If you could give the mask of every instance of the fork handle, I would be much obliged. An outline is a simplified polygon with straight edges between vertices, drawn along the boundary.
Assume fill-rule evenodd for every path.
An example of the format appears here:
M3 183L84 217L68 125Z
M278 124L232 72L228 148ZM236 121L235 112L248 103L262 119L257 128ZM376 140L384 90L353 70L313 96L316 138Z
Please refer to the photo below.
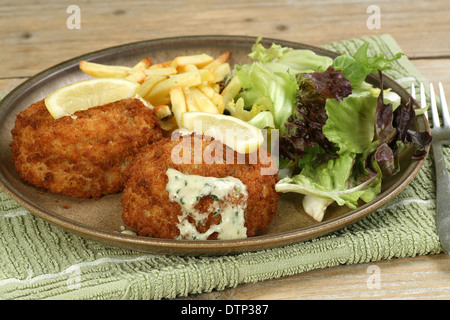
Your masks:
M438 235L441 243L444 249L447 253L450 253L450 180L445 161L442 145L439 141L432 145L434 160L435 158L436 180L436 226Z

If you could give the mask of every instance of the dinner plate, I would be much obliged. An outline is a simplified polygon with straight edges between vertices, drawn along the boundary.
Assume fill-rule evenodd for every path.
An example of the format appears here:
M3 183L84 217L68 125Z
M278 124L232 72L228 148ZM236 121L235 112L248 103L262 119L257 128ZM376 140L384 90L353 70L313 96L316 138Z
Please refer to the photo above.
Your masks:
M382 191L373 201L362 205L354 210L333 204L329 207L322 222L316 222L303 211L301 203L302 196L294 193L281 194L278 212L268 229L254 237L238 240L191 241L150 238L121 233L123 226L121 215L120 193L106 196L99 199L82 199L50 193L34 187L21 180L11 160L10 143L12 139L11 134L17 114L33 103L44 98L51 92L58 88L78 80L90 78L78 69L78 61L85 60L104 64L132 66L144 57L150 57L154 63L166 61L180 55L206 53L214 57L226 51L231 51L230 64L250 62L249 53L257 37L235 36L189 36L151 40L117 46L79 56L50 68L34 76L10 92L0 103L0 185L3 190L25 208L37 216L72 233L111 245L157 254L194 255L213 255L234 254L278 247L306 241L331 233L357 221L390 201L411 182L422 166L425 159L411 160L412 148L405 151L401 157L401 172L383 182ZM261 43L267 47L273 42L296 49L310 49L318 54L334 57L338 54L319 48L299 43L265 38ZM401 96L404 103L411 97L403 88L390 78L384 77L384 86L391 88ZM420 131L430 130L424 116L418 116L415 121L415 130ZM367 80L375 84L379 83L378 75L370 75Z

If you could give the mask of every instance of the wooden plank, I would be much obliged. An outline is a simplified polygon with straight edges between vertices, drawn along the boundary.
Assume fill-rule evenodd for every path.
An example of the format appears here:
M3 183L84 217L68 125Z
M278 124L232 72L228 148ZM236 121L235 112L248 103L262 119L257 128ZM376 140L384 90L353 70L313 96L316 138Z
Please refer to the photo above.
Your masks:
M450 39L450 29L444 21L450 21L450 8L446 0L384 2L380 4L381 30L371 30L367 28L366 22L370 15L366 9L374 2L369 0L361 1L344 0L335 5L325 0L289 2L279 0L265 1L191 1L172 2L160 1L154 2L136 1L130 2L101 0L93 2L87 1L77 1L81 15L81 29L68 30L66 22L69 17L66 3L47 1L28 1L24 4L2 2L0 8L0 60L8 64L3 65L0 77L15 77L30 76L46 68L81 54L111 46L137 41L165 37L202 34L234 34L259 36L277 38L318 45L349 38L389 33L393 35L408 55L413 58L450 56L450 42L435 39Z
M412 60L413 63L417 68L428 80L434 84L436 92L437 94L437 83L441 81L446 95L447 101L450 102L450 58L448 59L416 59Z
M340 266L306 272L301 274L267 281L241 285L227 290L195 295L192 295L186 299L213 300L217 299L244 300L279 300L290 299L313 300L390 299L439 299L448 300L450 296L450 257L446 254L431 256L424 256L409 258L395 259L367 264L361 264L346 266Z
M7 93L11 91L22 83L28 79L26 78L3 78L5 79L0 79L0 93Z

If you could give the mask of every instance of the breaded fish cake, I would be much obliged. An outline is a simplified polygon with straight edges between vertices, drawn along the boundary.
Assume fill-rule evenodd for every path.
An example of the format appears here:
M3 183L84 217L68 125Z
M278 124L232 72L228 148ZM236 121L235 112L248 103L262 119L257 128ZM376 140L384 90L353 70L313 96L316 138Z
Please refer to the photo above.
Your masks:
M67 116L55 120L48 111L43 100L33 104L28 108L18 114L12 133L12 160L21 178L34 186L46 189L50 192L85 198L98 198L104 195L121 191L123 187L123 173L130 165L134 157L142 148L161 138L163 134L158 121L151 109L147 107L138 99L125 99L119 101L77 112L72 116Z
M266 229L276 213L279 196L275 189L277 178L277 171L274 161L264 164L259 160L252 164L249 155L245 155L243 162L240 154L216 140L205 141L200 135L190 135L173 139L165 138L157 142L155 148L144 148L126 174L127 178L122 198L122 217L125 225L137 230L139 235L158 238L199 239L221 239L220 232L235 232L229 228L235 226L239 230L239 208L243 209L243 217L246 234L236 237L254 236L257 232ZM263 174L262 168L275 167L270 174ZM225 222L224 210L233 211ZM199 149L202 154L202 160L196 159ZM266 159L273 160L264 148ZM180 140L187 143L181 149ZM222 239L232 239L226 236Z

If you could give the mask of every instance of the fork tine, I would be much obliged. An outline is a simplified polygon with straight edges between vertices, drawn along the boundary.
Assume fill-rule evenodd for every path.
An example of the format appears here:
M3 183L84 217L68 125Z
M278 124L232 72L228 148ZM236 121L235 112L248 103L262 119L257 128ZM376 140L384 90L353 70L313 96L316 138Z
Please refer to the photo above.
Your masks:
M426 97L425 90L423 84L424 83L420 83L420 89L421 103L420 101L421 108L425 108L426 106ZM428 120L428 113L427 111L424 113L427 120Z
M446 127L450 127L450 118L446 100L443 87L441 82L439 82L439 89L441 106L443 118L444 126Z
M426 97L424 92L424 88L422 83L420 83L420 89L421 101L419 105L420 108L426 108ZM412 98L415 100L416 100L416 90L414 82L412 82L411 85L411 90L410 90ZM426 110L424 113L424 114L427 120L428 120L428 114Z
M411 88L410 92L413 99L416 99L416 95L414 82L412 83L411 84Z
M432 113L433 121L433 128L439 128L440 126L439 116L437 108L436 100L435 95L434 88L431 82L430 84L430 101Z

